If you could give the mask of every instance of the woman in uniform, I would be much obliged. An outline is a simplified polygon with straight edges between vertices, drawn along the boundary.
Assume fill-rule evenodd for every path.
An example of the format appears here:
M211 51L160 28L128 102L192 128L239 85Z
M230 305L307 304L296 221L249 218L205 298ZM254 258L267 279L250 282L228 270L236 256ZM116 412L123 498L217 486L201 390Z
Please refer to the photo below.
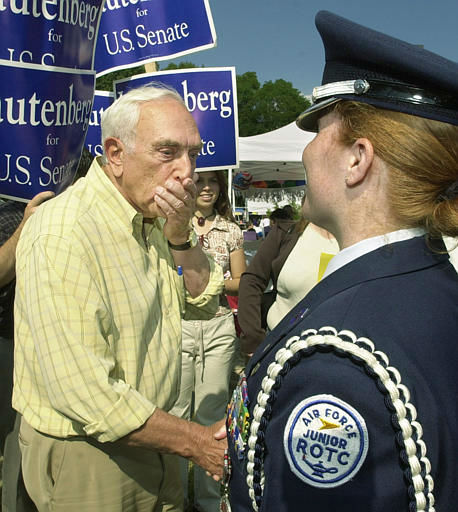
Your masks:
M458 359L458 279L442 241L442 235L458 236L458 65L420 48L374 31L327 12L319 12L315 22L324 42L326 61L322 85L314 90L314 104L297 119L298 126L318 133L302 154L308 180L303 215L335 236L342 251L332 259L323 278L265 339L250 361L229 405L227 423L229 446L224 504L230 503L233 511L266 511L325 510L377 512L456 511L458 471L457 375Z

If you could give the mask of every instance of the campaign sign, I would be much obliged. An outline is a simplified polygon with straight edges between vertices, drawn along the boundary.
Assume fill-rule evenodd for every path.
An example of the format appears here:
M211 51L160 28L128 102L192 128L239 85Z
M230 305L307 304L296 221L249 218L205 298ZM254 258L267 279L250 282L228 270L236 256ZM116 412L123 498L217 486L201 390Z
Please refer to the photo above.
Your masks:
M39 192L50 189L57 194L66 188L72 182L76 172L92 110L92 103L95 80L95 72L62 68L43 68L34 64L27 65L0 61L0 73L9 79L0 80L0 196L26 202Z
M151 73L139 75L114 82L114 89L116 98L128 90L142 86L154 81L163 83L176 89L183 98L188 109L196 121L202 140L203 146L197 161L197 170L224 169L238 167L238 118L235 73L235 68L215 68L176 70Z
M85 142L85 147L96 157L103 155L103 147L101 139L101 118L103 111L107 109L112 103L114 99L114 93L105 91L98 91L96 90L94 94L94 100Z
M43 65L92 70L93 66L95 45L97 38L97 31L102 13L103 0L0 0L0 22L1 38L0 59L16 62L39 64Z
M95 66L98 76L122 68L127 68L150 62L163 60L214 47L216 43L216 35L208 0L106 0L101 20L96 51Z

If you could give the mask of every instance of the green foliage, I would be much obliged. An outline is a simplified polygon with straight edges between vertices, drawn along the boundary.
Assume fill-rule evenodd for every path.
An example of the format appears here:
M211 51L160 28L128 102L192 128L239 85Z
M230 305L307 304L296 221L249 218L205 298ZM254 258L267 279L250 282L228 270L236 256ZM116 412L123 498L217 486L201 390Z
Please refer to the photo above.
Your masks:
M109 73L100 77L96 79L96 90L108 91L113 92L113 82L117 80L123 79L139 74L145 73L145 69L143 65L127 69L123 69Z
M293 220L298 221L302 218L302 205L298 204L293 202L293 203L290 204L293 210Z
M113 82L117 80L124 79L136 75L145 73L145 67L146 66L142 65L137 67L127 69L123 69L109 73L100 77L96 81L96 89L100 90L108 91L113 92ZM172 70L179 69L196 68L197 66L190 62L185 61L178 64L172 63L168 64L163 70ZM159 63L156 62L156 65L158 72L160 69Z
M308 107L311 103L289 82L281 79L274 81L265 82L261 87L255 72L248 72L237 76L237 87L239 118L239 136L250 136L268 132L286 125L295 120L298 115Z
M255 72L247 72L242 75L237 75L236 79L237 85L238 120L239 122L239 134L242 136L255 134L257 129L256 98L261 87Z
M190 62L185 61L178 64L178 65L174 63L173 62L167 65L163 70L167 70L186 69L191 68L204 67L205 66L197 66L194 64Z

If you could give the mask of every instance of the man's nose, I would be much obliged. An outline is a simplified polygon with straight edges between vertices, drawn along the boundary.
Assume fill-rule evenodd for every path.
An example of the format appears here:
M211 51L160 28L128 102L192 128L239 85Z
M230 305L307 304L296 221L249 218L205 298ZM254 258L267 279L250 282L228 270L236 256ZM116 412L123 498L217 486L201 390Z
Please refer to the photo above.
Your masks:
M176 179L184 180L186 178L192 178L194 173L195 165L195 161L184 151L180 158L176 160Z

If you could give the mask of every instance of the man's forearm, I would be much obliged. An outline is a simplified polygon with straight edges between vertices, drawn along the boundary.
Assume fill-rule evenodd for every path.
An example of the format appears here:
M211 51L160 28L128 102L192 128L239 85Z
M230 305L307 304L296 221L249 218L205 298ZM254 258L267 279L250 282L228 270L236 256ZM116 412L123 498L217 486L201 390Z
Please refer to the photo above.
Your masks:
M197 246L184 251L179 251L171 249L172 254L176 265L182 267L185 286L192 297L196 297L204 291L208 283L210 274L210 266L207 257L200 247Z
M214 435L224 423L223 421L208 427L181 419L165 412L157 408L143 426L119 440L129 446L155 450L161 452L175 454L191 460L216 477L221 478L222 474L224 451L227 446L226 440L216 440Z

